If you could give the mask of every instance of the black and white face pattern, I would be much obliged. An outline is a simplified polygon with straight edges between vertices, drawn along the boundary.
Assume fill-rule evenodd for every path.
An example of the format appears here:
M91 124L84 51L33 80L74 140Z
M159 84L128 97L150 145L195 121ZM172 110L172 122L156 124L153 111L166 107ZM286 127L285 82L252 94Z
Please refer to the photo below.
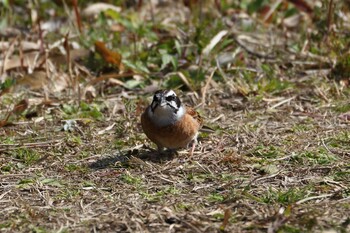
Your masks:
M176 95L174 91L170 90L159 90L155 92L151 106L153 113L157 107L161 107L164 108L168 107L172 108L175 114L176 114L179 109L181 105L181 101L180 100Z
M185 111L183 106L180 100L176 95L176 93L172 90L160 90L156 92L155 92L152 103L150 107L149 115L154 121L161 125L165 125L170 124L181 118L184 115Z

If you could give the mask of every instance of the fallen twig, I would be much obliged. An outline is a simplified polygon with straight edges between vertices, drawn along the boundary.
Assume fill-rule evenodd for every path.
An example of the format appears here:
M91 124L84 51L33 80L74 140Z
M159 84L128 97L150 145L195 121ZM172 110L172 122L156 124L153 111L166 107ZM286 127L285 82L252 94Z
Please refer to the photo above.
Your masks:
M300 200L295 203L298 204L298 205L308 201L316 199L320 199L328 197L333 196L333 194L322 194L324 195L314 196L308 197Z
M202 90L202 98L201 105L204 106L205 104L206 94L209 87L209 85L213 77L213 76L217 69L217 68L216 66L208 78L205 85Z
M42 142L29 143L25 143L19 144L21 143L13 144L0 144L0 151L6 151L11 149L28 148L45 147L56 146L61 144L63 140L59 139L60 140L53 140ZM6 148L1 148L4 147Z

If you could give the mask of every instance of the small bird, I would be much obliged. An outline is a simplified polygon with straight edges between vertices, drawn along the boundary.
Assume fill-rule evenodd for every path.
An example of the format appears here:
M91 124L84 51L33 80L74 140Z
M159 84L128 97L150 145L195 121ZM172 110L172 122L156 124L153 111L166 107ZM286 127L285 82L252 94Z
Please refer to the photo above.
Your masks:
M190 154L192 156L197 141L198 131L202 128L203 121L199 114L192 108L184 105L173 90L157 90L154 95L152 103L145 110L141 117L141 123L144 132L149 139L157 145L159 153L166 147L172 150L187 147L192 141L192 148Z

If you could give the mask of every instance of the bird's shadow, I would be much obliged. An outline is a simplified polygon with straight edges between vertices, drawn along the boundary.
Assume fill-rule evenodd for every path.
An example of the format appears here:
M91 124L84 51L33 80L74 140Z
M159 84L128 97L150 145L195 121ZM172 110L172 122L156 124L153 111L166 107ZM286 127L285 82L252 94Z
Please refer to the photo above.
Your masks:
M105 156L89 164L89 168L97 170L115 166L127 167L129 166L129 162L131 158L135 157L142 160L157 163L162 163L173 159L177 152L171 150L163 152L161 154L157 151L152 149L147 149L141 148L143 149L136 149L122 152L118 151L111 154Z

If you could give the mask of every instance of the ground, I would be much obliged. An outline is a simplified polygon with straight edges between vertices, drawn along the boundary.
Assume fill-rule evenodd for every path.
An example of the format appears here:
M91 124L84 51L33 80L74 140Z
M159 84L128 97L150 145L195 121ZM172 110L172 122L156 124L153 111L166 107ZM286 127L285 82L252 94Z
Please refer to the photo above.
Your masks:
M110 12L92 19L95 29L89 28L88 19L82 18L84 32L90 46L101 36L99 45L95 44L95 52L84 51L73 64L56 61L50 50L45 66L36 64L33 75L28 78L29 68L24 71L15 65L16 48L9 49L3 59L0 111L0 209L0 232L350 232L350 120L348 52L349 39L344 39L335 28L342 26L344 31L349 30L349 12L345 6L334 11L334 26L328 26L332 33L325 33L328 18L317 11L328 7L315 5L312 17L307 10L300 10L300 5L288 5L271 12L274 19L261 21L267 14L242 5L240 12L234 11L235 1L204 2L201 6L195 1L165 5L140 1L142 6L122 5L122 13ZM152 97L153 91L159 88L171 88L176 90L183 102L196 108L214 133L201 133L195 152L191 157L188 149L180 149L177 154L159 155L154 146L141 131L140 116ZM70 52L59 59L72 60L78 50L61 45ZM83 46L81 38L65 34L60 38L71 44L75 39ZM48 80L37 86L27 80L40 79L41 71ZM283 25L280 19L290 23L297 15L299 20L297 26ZM45 42L52 45L54 35L45 33ZM75 23L76 32L80 21L71 19L69 28ZM145 26L136 24L142 19L150 23ZM5 63L5 58L12 58L12 63ZM179 30L174 27L174 22L181 25ZM67 14L73 2L62 14ZM116 44L107 44L114 38ZM85 6L78 6L82 13ZM323 22L325 29L316 22ZM207 25L203 29L198 22ZM33 12L35 8L25 6ZM48 8L63 6L44 6Z

